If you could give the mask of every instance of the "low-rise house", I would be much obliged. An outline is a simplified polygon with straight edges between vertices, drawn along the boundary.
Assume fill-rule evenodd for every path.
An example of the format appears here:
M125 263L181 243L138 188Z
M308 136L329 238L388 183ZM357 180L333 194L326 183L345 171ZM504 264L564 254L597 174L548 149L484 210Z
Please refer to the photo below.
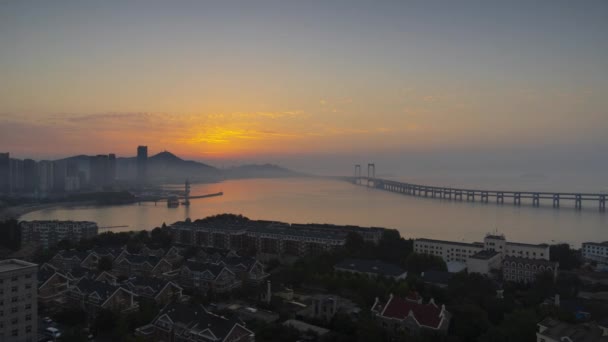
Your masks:
M357 317L361 310L356 304L349 300L335 295L318 294L311 297L311 302L309 306L297 313L300 315L309 318L321 320L328 322L339 312L340 312L353 317Z
M403 299L395 296L391 294L387 303L382 303L377 298L372 308L372 312L376 319L380 321L383 328L392 333L404 332L411 334L417 334L424 331L428 331L442 334L446 333L451 319L451 315L446 309L444 305L438 306L432 298L428 303L424 304L421 298L416 294Z
M608 342L608 322L591 322L575 324L565 323L549 317L538 323L538 329L536 334L537 342Z
M156 249L149 248L148 246L143 246L138 254L140 255L149 256L155 256L159 258L163 258L166 253L165 249L160 248Z
M237 278L243 282L248 284L257 285L264 281L269 275L269 274L264 271L264 265L254 258L250 257L245 257L234 256L230 257L226 257L221 259L218 263L227 267L236 274Z
M43 303L48 304L53 303L63 303L65 299L65 295L69 288L70 280L67 275L57 270L52 269L50 266L44 269L39 269L38 276L38 300Z
M74 250L64 250L57 253L49 262L53 266L61 270L67 271L77 267L80 267L82 262L89 256L89 252L82 252Z
M202 262L217 263L225 258L240 257L239 256L236 251L231 249L227 249L211 247L202 247L196 254L194 258L197 261Z
M136 276L138 277L154 275L159 275L172 270L172 264L166 260L155 256L147 256L127 254L120 258L120 260L115 262L114 270L117 274L125 276Z
M180 262L184 259L184 249L176 246L172 246L167 252L164 257L166 260L175 265L176 264Z
M159 278L143 277L138 277L136 278L132 278L125 281L125 285L141 299L153 301L159 304L167 304L182 297L182 288L174 282L160 279Z
M440 271L428 270L430 271L421 272L421 278L425 283L429 284L443 288L447 287L451 278L453 277L453 273L448 272L444 271Z
M114 275L106 271L103 271L95 277L95 280L107 283L111 285L117 285L118 281L118 278Z
M468 258L466 263L467 267L469 273L477 273L485 275L489 275L492 270L497 270L501 268L502 255L501 253L491 249L487 249L478 252L472 255Z
M97 276L96 275L94 271L86 268L80 267L75 267L70 270L64 272L70 280L70 284L74 284L79 282L80 280L85 279L93 279Z
M397 265L387 263L377 260L355 259L346 259L334 265L334 270L344 272L363 274L374 277L382 276L384 277L398 279L405 279L407 276L407 271Z
M215 314L209 311L201 305L181 303L173 303L166 306L151 323L136 330L136 336L147 341L214 342L251 342L255 341L255 335L251 330L247 329L244 323L236 317L228 317Z
M325 328L310 324L299 320L293 319L288 319L282 324L285 326L290 327L298 331L304 335L301 337L305 340L311 340L312 338L317 339L321 337L330 333L330 330ZM314 336L309 336L311 332L314 333Z
M179 275L179 281L182 286L186 287L199 289L206 292L206 291L210 290L216 293L225 293L241 286L242 282L235 276L237 275L227 267L220 264L203 263L188 261L180 268Z
M542 273L547 272L552 274L554 279L557 277L559 263L540 259L533 259L508 256L504 258L502 263L503 279L507 281L526 283L530 283L535 281L537 276Z
M105 309L122 312L129 312L137 309L138 305L135 299L135 294L127 288L120 286L111 285L104 282L84 278L70 288L67 294L68 301L71 305L79 307L86 311L94 317L100 309Z

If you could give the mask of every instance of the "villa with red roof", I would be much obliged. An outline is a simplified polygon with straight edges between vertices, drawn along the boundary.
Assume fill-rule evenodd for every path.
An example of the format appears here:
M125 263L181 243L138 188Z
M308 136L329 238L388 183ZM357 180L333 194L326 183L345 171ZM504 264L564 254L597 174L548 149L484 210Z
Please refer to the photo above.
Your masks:
M449 326L451 315L446 309L444 305L438 306L432 298L427 304L423 303L423 299L416 292L412 292L406 298L402 298L391 295L386 303L382 303L377 298L372 308L372 312L376 318L380 321L383 328L392 332L404 332L412 334L416 334L425 331L436 332L440 334L445 334Z

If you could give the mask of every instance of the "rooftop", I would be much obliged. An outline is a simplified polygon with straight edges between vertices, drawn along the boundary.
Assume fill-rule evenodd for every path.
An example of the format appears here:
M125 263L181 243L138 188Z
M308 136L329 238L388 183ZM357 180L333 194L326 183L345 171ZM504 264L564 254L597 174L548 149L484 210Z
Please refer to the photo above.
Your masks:
M402 275L407 271L397 265L391 264L386 263L378 260L354 259L346 259L333 266L338 269L344 269L364 273L372 273L380 275L396 277Z
M37 265L35 264L20 260L16 259L8 259L0 261L0 273L13 271L21 269L24 269L32 267L37 267Z
M557 341L587 342L608 342L608 336L602 336L602 330L597 323L592 322L577 324L572 324L563 322L550 318L546 318L538 324L546 328L541 334L547 337L549 337ZM566 337L569 339L564 339Z
M488 260L498 255L499 253L493 250L482 250L470 256L470 258L485 260Z
M455 245L471 247L478 247L482 248L484 244L478 243L470 243L453 241L441 240L423 238L419 238L415 241L434 243L441 243Z

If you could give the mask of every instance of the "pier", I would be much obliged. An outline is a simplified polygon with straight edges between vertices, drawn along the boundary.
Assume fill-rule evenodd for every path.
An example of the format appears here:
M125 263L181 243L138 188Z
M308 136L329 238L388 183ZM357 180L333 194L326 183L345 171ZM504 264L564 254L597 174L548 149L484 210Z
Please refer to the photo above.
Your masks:
M499 205L506 203L511 203L516 206L522 205L522 200L529 203L534 207L540 207L542 202L551 203L554 208L559 208L564 201L573 204L574 208L578 210L583 209L583 203L594 204L602 212L606 212L606 202L608 194L604 193L551 192L529 191L491 190L459 188L414 184L377 178L375 178L375 164L368 164L368 176L361 175L361 166L356 164L354 177L346 177L347 180L355 184L400 194L413 196L424 197L447 200L487 203L494 202Z

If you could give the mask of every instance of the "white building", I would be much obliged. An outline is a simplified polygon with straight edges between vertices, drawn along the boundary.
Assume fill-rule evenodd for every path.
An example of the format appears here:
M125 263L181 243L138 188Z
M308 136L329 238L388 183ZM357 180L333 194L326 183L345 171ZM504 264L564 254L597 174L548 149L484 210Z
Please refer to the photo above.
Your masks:
M20 222L22 245L33 242L38 243L45 249L51 247L63 240L67 240L77 242L83 239L88 239L98 235L98 227L96 223L88 221L24 221Z
M478 273L488 275L491 270L496 270L501 268L502 258L502 253L492 250L483 250L471 256L467 259L467 268L469 273Z
M582 244L582 255L586 260L590 261L594 261L607 264L608 262L608 241L600 243L592 242L586 242Z
M554 280L557 276L559 263L540 259L533 259L508 256L503 259L502 269L503 273L503 279L508 281L524 283L529 283L534 282L539 274L547 272L552 274Z
M38 287L37 274L38 268L36 264L14 259L0 260L0 341L24 342L37 340L37 293Z

